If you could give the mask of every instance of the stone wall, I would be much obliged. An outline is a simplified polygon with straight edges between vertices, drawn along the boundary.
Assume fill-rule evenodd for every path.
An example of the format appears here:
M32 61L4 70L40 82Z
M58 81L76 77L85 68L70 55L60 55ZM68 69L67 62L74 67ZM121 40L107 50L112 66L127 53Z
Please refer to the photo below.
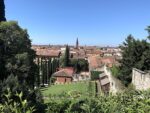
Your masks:
M104 73L108 76L110 83L110 92L114 93L121 92L125 89L124 85L122 84L120 80L114 77L108 67L105 65L104 68Z
M133 68L132 73L132 83L135 87L135 89L140 90L145 90L150 88L150 73L148 72L146 72L136 69L137 68Z

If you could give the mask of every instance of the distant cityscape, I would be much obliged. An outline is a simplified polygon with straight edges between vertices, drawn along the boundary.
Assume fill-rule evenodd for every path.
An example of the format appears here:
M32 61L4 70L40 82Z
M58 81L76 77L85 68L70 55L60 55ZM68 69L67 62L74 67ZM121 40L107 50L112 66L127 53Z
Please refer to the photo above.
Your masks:
M132 16L128 14L133 10L138 9L134 15L140 15L140 18L136 17L134 21L140 20L139 26L143 22L141 18L144 16L144 11L150 11L148 10L144 10L141 16L140 13L141 7L143 3L145 4L144 9L149 7L147 2L131 1L128 0L124 1L109 1L75 0L65 2L61 0L47 1L32 1L27 0L21 1L0 0L0 113L150 113L150 26L146 26L144 30L148 32L148 36L142 39L136 39L133 35L129 34L119 46L113 46L91 45L87 42L96 43L102 41L107 43L117 43L121 41L116 38L116 40L113 39L108 42L106 38L99 39L99 33L103 33L107 35L107 38L115 32L122 34L124 32L122 29L115 27L117 26L114 22L113 18L108 18L110 14L115 18L116 23L121 20L121 26L123 29L126 25L132 28L130 23L125 24L121 17L127 15L132 21ZM11 10L15 8L19 12L17 15L33 27L32 23L33 23L40 28L45 27L40 32L48 35L54 33L59 37L61 36L66 37L59 40L51 39L35 39L38 41L45 41L47 44L50 40L55 42L60 41L60 44L48 44L47 45L33 44L27 29L24 29L23 26L18 24L19 18L14 21L9 21L5 16L5 1L7 2ZM93 39L84 39L88 44L82 45L79 38L77 38L73 45L71 40L66 40L68 35L73 35L73 31L67 31L68 27L70 29L70 25L83 32L78 34L85 34L89 36L95 34ZM39 29L34 27L35 34L42 38L38 32ZM35 13L31 11L39 11L37 15L40 21L37 21L37 16L34 20ZM88 16L88 18L80 20L80 16ZM29 11L28 13L24 13L20 10ZM106 14L101 13L96 11L104 11ZM109 13L113 9L115 13ZM12 9L9 4L10 2L13 7ZM122 9L123 13L118 12ZM57 22L53 25L52 25L54 21ZM66 29L67 33L62 30ZM101 3L105 3L104 7ZM51 8L55 10L51 12ZM70 21L71 17L74 21ZM97 27L101 25L101 29ZM67 41L69 43L62 44ZM46 8L46 5L51 6ZM66 11L66 16L63 15ZM24 17L27 14L28 18ZM127 10L128 13L123 12ZM77 14L81 13L79 17ZM88 23L88 30L86 24ZM132 6L131 9L128 5ZM88 14L92 11L91 15ZM51 32L45 32L46 30ZM115 15L118 13L119 16ZM19 9L17 4L19 4Z

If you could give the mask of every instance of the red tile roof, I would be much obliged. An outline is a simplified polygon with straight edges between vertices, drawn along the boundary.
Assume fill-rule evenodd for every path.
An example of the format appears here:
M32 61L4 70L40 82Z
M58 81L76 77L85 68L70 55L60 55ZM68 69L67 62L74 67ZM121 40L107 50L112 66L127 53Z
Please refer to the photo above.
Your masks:
M58 57L60 55L60 51L53 50L47 49L36 49L35 52L36 50L36 55L41 56L55 57Z
M66 73L70 76L72 76L74 72L74 68L72 67L67 67L63 68L59 68L59 71L62 71Z
M89 57L89 64L90 68L98 68L100 63L97 57L95 56L91 56L93 57Z
M104 64L111 64L115 63L115 58L113 57L103 57L102 59L101 57L101 62Z
M69 75L65 72L63 71L65 70L61 70L59 71L58 71L52 74L54 75L51 76L58 77L73 77Z
M55 72L52 76L57 77L71 77L71 79L74 72L74 69L71 67L67 67L65 68L59 68L59 71Z
M89 64L90 68L97 68L105 64L106 65L110 67L112 67L113 64L116 64L116 61L114 57L101 57L91 56L93 57L89 57Z

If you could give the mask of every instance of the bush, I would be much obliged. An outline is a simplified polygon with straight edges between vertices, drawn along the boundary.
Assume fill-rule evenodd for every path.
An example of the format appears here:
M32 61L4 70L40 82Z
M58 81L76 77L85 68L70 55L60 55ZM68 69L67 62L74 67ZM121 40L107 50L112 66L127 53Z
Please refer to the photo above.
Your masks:
M118 78L120 71L119 67L114 65L110 68L112 75L117 78Z
M6 78L11 75L17 76L20 83L26 82L26 86L27 85L31 87L34 88L35 80L35 76L37 68L34 62L34 59L36 55L34 50L31 49L31 41L27 32L27 30L23 29L19 26L17 22L13 21L9 21L11 22L0 22L0 54L1 52L0 59L0 69L1 71L0 76L0 80L8 79Z
M23 94L22 92L20 93L15 92L17 93L15 93L16 99L19 101L16 101L12 99L12 95L15 95L9 90L11 89L7 89L7 93L6 93L2 96L5 98L5 102L4 103L0 103L0 112L3 113L32 113L37 110L35 108L34 106L29 106L27 100L25 99L23 99Z
M70 62L70 66L75 67L73 68L77 71L75 72L88 71L89 70L88 66L89 67L88 61L84 59L71 59Z
M95 80L99 79L99 74L103 73L100 71L91 71L91 80Z
M3 104L8 101L7 100L7 98L6 100L4 93L5 95L8 91L8 88L11 93L10 98L12 99L11 101L15 103L20 102L19 98L16 97L16 92L20 94L22 91L23 95L22 93L22 99L25 100L26 98L28 107L30 106L34 106L36 109L36 111L42 110L41 109L43 101L42 96L40 90L36 89L36 90L33 89L28 87L25 83L19 84L19 82L17 76L16 77L12 75L7 78L7 79L0 83L0 103Z
M59 99L59 101L56 101L56 99L50 99L50 101L47 105L47 113L149 113L150 109L150 91L140 91L133 90L122 93L119 93L115 95L110 95L112 94L106 95L99 95L98 97L80 98L70 98L66 97L65 99Z

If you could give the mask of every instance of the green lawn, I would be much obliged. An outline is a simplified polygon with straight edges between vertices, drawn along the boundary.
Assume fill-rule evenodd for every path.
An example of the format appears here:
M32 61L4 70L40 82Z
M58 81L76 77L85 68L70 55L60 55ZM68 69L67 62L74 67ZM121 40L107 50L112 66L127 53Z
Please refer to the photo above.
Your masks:
M85 81L83 82L79 82L75 83L65 84L53 85L47 88L45 88L41 89L42 93L44 96L55 95L60 95L65 92L66 93L70 91L77 91L81 93L82 94L83 94L87 93L89 88L88 89L89 83L89 81Z
M49 87L45 88L41 88L41 91L44 98L44 102L46 103L49 102L50 97L51 98L56 98L56 100L62 99L62 98L66 97L69 93L70 92L74 91L80 94L79 98L85 98L91 96L95 96L96 93L95 94L96 89L95 91L96 86L95 88L95 83L94 81L90 82L92 81L85 81L81 82L77 82L75 83L65 84L53 85Z

